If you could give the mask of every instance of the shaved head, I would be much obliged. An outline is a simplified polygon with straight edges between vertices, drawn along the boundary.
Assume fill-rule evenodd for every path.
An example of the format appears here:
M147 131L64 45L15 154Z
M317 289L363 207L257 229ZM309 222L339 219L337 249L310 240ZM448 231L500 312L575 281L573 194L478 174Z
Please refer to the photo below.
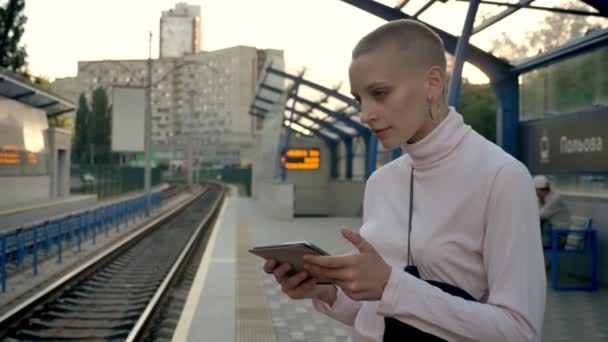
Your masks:
M403 52L408 68L413 68L425 70L435 66L441 68L444 72L446 69L446 61L443 43L440 37L433 31L425 25L417 21L411 20L403 19L389 22L379 27L362 38L354 48L352 54L352 59L354 60L363 55L377 49L392 46Z

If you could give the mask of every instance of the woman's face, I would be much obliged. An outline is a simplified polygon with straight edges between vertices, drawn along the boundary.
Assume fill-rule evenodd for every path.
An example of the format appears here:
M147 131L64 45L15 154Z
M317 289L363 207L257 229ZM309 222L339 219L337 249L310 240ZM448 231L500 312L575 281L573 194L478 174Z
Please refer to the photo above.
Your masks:
M361 121L370 128L385 148L392 149L400 146L407 142L413 143L421 139L420 132L427 119L427 83L425 79L425 72L418 67L408 68L407 54L401 51L393 45L389 44L366 53L358 57L351 62L349 73L351 92L361 105Z

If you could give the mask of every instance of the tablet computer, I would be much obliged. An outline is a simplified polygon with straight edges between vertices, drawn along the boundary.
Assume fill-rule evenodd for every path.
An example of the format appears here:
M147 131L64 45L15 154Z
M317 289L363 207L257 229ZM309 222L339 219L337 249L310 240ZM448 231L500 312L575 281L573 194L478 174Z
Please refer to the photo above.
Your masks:
M293 275L304 269L302 257L306 254L321 255L329 255L329 254L313 244L306 241L298 241L272 245L257 246L250 249L249 252L265 259L276 259L279 264L285 263L289 263L292 267L288 274ZM310 274L318 280L317 284L331 284L331 282L327 279L317 277L315 274Z

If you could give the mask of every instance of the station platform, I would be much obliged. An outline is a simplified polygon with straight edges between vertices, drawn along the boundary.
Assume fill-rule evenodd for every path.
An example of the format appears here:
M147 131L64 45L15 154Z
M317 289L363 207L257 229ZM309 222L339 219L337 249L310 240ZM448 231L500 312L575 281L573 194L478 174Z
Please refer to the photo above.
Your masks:
M351 331L349 327L315 311L309 299L294 301L284 295L272 276L262 272L263 260L247 252L252 245L303 240L310 241L332 254L343 254L353 250L350 244L340 236L339 229L344 226L357 231L361 223L361 218L298 218L283 221L265 217L261 208L254 200L233 195L227 197L210 238L173 338L174 342L210 341L214 342L251 341L287 342L296 341L330 342L347 341ZM601 285L598 290L591 292L556 292L548 288L542 341L608 341L608 323L604 320L608 312L608 291Z
M114 201L120 201L131 197L140 196L143 192L139 191L135 191L114 196L98 200L97 195L72 195L56 198L44 199L36 200L0 207L0 233L31 225L35 223L53 218L67 215L90 208L102 203L108 203ZM161 184L151 188L151 192L165 190L170 186L167 184Z
M97 195L72 195L64 197L36 200L8 205L0 208L0 232L1 232L22 226L26 222L35 222L50 217L58 216L67 213L84 209L93 206L98 203Z

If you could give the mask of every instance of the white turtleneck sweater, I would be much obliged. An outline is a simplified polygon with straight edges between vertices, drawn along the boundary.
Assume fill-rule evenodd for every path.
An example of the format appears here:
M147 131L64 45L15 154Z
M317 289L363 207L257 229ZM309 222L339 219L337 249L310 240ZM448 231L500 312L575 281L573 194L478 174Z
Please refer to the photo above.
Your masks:
M367 182L364 197L363 224L359 231L377 250L393 269L380 301L354 302L339 289L335 303L331 307L320 300L313 300L314 306L320 311L353 327L353 341L381 341L384 329L384 316L390 316L449 341L478 341L493 342L540 341L545 303L546 282L540 235L538 206L531 177L525 166L464 124L462 116L451 107L448 116L427 136L417 143L404 146L407 154L385 165L374 172ZM408 234L410 175L412 166L414 170L414 190L411 247L413 259L423 279L440 281L463 288L480 302L468 301L451 295L405 272Z

